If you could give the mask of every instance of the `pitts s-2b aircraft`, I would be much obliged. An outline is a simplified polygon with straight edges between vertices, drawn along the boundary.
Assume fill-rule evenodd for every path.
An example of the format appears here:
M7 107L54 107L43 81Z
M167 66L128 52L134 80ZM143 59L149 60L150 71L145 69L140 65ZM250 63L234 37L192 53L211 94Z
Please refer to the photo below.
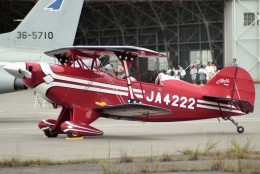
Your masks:
M59 134L67 134L68 137L81 136L90 136L103 135L102 131L89 125L100 117L137 121L152 122L165 122L182 121L215 118L221 118L232 121L237 128L237 132L243 133L245 129L232 119L232 116L241 116L253 112L255 99L255 90L253 81L248 72L239 67L229 67L225 68L219 72L204 86L198 86L176 79L172 79L166 78L161 74L153 84L141 81L140 70L138 60L146 58L153 59L157 57L161 58L166 56L157 52L144 48L128 46L73 46L50 51L45 53L46 54L57 59L60 64L51 64L34 62L18 63L10 64L4 67L9 73L17 77L22 78L26 86L33 89L42 95L45 99L54 104L60 105L62 109L57 119L48 119L40 121L38 125L40 129L44 131L45 135L49 137L55 137ZM112 55L116 56L124 74L120 75L110 63L101 60ZM133 68L136 73L136 77L132 77L131 73Z

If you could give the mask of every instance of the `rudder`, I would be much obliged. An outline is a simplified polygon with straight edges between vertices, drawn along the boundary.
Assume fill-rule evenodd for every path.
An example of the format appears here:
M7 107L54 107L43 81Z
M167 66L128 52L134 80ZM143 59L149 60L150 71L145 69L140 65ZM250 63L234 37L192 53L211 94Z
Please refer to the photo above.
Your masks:
M255 88L253 80L249 73L244 69L240 67L231 66L225 68L219 72L209 81L207 85L203 86L206 91L206 95L224 98L230 98L240 100L247 101L253 106L254 106L255 98Z

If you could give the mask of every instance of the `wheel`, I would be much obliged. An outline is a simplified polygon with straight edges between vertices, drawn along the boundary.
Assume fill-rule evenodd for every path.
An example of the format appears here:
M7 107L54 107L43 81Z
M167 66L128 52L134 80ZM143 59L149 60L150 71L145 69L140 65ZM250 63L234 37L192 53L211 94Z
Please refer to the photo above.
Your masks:
M44 133L47 137L52 138L59 136L58 135L58 133L52 132L52 129L50 128L45 130L44 129Z
M244 131L244 127L240 126L237 127L237 132L239 133L243 133Z
M229 119L229 117L222 117L224 121L225 119L225 121Z
M74 134L73 134L69 132L67 132L67 137L70 138L74 138L81 137L81 136Z

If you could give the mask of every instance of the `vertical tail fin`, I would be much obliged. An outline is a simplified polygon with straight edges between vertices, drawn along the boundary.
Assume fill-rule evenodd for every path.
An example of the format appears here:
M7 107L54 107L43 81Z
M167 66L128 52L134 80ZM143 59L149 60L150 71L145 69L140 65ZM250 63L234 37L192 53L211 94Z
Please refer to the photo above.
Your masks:
M254 83L252 78L247 71L240 67L232 67L234 66L225 68L216 74L204 87L208 96L213 96L221 98L230 98L238 100L241 100L249 102L252 106L254 106L255 98L255 88Z
M39 0L29 13L23 20L15 30L9 33L3 34L0 35L0 46L9 47L21 47L26 48L45 49L51 49L60 47L73 45L74 40L83 4L84 0Z

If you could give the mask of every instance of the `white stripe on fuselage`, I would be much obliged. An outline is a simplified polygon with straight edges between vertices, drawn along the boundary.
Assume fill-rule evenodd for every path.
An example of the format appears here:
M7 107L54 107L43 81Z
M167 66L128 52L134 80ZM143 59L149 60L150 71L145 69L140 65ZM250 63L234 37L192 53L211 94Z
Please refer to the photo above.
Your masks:
M128 92L124 92L112 90L104 89L100 88L92 87L85 86L72 84L59 82L52 82L51 85L57 87L66 87L76 89L85 90L89 91L98 92L112 94L120 95L124 96L128 96Z
M53 72L48 64L44 63L41 62L40 65L45 75L47 75L49 74L55 79L66 81L72 82L75 83L79 83L87 85L91 85L101 87L109 88L119 90L128 91L128 88L123 86L114 85L103 83L97 82L86 80L80 79L69 77L58 75ZM134 89L134 92L140 93L143 92L139 89Z
M217 107L205 105L199 104L197 104L197 108L209 109L214 110L223 111L228 112L239 113L241 114L244 113L238 110L232 110L227 108Z
M35 90L40 91L41 95L45 96L47 99L46 94L47 90L52 87L58 86L59 87L66 87L75 89L86 90L96 92L101 92L111 94L126 96L128 96L128 88L126 87L114 85L103 83L86 80L69 77L64 76L55 74L47 63L42 63L41 61L40 65L42 70L44 74L48 76L50 75L53 79L66 81L69 82L76 83L80 83L78 84L72 84L64 82L52 82L48 83L48 85L44 83L37 86ZM143 95L140 93L143 92L139 89L134 89L134 92L140 94L135 94L137 98L143 98ZM83 85L78 85L80 84L85 84ZM105 88L109 88L110 89L105 89ZM87 85L92 85L90 86ZM117 90L122 90L120 91Z
M205 104L213 105L217 106L219 106L217 105L226 107L231 108L236 108L232 105L220 103L219 104L216 102L201 100L197 100L198 103Z

